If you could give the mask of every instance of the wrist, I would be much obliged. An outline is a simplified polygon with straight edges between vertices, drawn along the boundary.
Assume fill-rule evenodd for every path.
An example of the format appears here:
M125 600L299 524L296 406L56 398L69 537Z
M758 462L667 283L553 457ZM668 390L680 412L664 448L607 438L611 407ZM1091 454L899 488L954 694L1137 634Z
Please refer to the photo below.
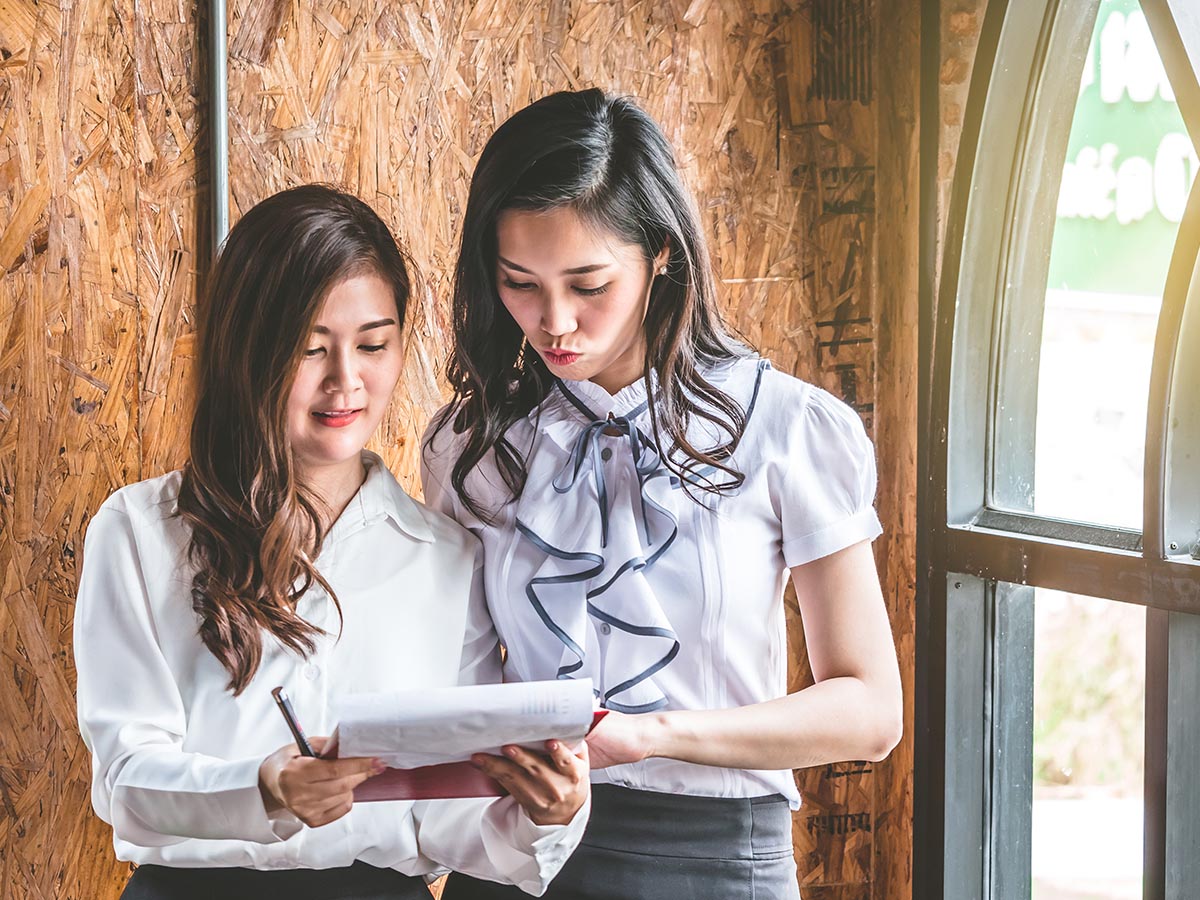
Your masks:
M285 806L272 788L271 784L269 762L270 764L270 756L259 766L259 773L258 786L265 810L269 814L273 814Z
M674 721L672 712L664 712L660 711L637 717L642 720L643 733L641 743L644 750L644 758L665 757L672 757L671 748Z

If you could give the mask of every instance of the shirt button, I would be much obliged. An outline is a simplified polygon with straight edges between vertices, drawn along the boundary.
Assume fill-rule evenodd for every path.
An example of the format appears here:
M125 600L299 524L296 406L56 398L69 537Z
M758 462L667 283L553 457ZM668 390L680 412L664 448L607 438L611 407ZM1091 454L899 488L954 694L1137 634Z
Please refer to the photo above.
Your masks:
M303 673L306 678L311 681L315 681L320 675L320 667L312 663L304 665Z
M600 625L600 632L605 635L610 634L611 630L611 626L606 622L605 622Z
M602 460L606 461L610 460L612 456L612 452L611 448L605 448L601 449L601 456Z

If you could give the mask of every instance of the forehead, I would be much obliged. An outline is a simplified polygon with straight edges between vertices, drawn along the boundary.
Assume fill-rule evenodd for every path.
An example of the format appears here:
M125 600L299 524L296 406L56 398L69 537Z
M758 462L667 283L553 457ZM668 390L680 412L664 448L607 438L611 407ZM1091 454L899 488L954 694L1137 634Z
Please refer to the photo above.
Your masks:
M398 309L391 286L375 273L366 273L345 279L335 284L326 295L317 314L316 325L331 328L338 325L347 325L355 327L364 322L387 318L397 319Z
M640 247L624 242L615 232L585 220L572 207L557 207L546 210L505 210L497 219L497 242L499 254L510 261L532 270L558 270L598 264L615 263L625 264L640 259L642 255Z

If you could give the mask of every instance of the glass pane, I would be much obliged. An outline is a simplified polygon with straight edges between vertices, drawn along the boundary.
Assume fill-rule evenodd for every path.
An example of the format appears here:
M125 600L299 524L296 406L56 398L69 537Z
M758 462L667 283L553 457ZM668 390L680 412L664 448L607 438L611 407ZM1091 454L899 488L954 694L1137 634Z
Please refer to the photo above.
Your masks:
M1188 136L1144 16L1136 0L1102 0L1083 72L1060 189L1046 288L1038 388L1033 509L1037 514L1136 529L1141 529L1144 434L1152 352L1161 297L1179 221L1200 162Z
M1131 900L1142 897L1145 656L1145 608L1038 588L1035 593L1034 772L1032 842L1033 900Z

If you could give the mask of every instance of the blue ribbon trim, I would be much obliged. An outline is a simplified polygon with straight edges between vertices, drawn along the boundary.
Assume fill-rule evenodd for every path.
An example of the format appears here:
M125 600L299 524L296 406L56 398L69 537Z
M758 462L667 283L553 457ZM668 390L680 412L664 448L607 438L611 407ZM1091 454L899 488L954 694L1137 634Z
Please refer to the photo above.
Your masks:
M668 478L671 488L679 488L679 479L663 467L661 457L653 442L633 421L647 409L648 399L624 415L601 418L559 381L557 385L563 395L587 420L571 450L567 463L554 479L553 487L557 493L564 494L575 488L584 472L589 469L595 482L601 527L601 548L608 546L610 510L600 440L601 435L612 429L625 438L638 480L643 529L648 546L655 543L650 531L649 510L654 510L670 522L669 532L650 555L634 557L622 563L605 583L585 593L586 608L589 615L627 634L671 640L670 649L649 667L599 695L603 706L620 712L639 713L660 709L669 702L665 697L643 704L621 704L615 697L650 678L674 660L680 650L680 643L672 629L627 622L599 608L592 600L606 593L627 573L647 570L672 546L678 534L678 521L674 514L645 493L647 485L657 478ZM577 660L559 668L558 678L570 678L584 666L585 650L554 621L540 598L537 588L545 585L582 583L592 580L606 570L607 563L602 554L559 549L518 519L516 525L519 532L547 555L560 560L586 564L578 571L532 578L526 587L526 595L540 619Z
M682 647L673 629L629 623L599 608L592 601L612 589L624 575L649 569L673 544L678 535L678 520L674 513L646 494L646 487L656 478L667 478L671 489L680 489L682 481L665 467L656 445L634 422L648 407L649 398L622 416L600 417L558 379L555 386L587 421L570 450L568 461L553 480L553 490L562 495L574 489L586 469L590 469L596 488L601 528L601 549L608 547L610 509L600 439L606 433L625 437L638 481L643 529L648 547L655 544L650 531L649 510L653 510L670 522L670 531L651 554L625 560L605 583L585 592L586 612L592 617L631 635L671 640L670 650L650 666L599 695L603 707L625 713L642 713L657 710L669 704L665 697L643 704L622 704L613 698L654 676L674 660ZM551 558L584 564L580 569L551 576L536 576L526 585L526 595L543 624L576 657L574 662L558 667L557 678L571 678L584 667L586 651L551 617L536 589L545 585L585 584L603 573L608 566L603 554L584 551L567 551L551 544L518 519L515 525L520 533ZM756 405L764 371L771 365L761 359L746 416L747 423ZM707 466L688 474L688 480L698 484L717 471L715 467Z

